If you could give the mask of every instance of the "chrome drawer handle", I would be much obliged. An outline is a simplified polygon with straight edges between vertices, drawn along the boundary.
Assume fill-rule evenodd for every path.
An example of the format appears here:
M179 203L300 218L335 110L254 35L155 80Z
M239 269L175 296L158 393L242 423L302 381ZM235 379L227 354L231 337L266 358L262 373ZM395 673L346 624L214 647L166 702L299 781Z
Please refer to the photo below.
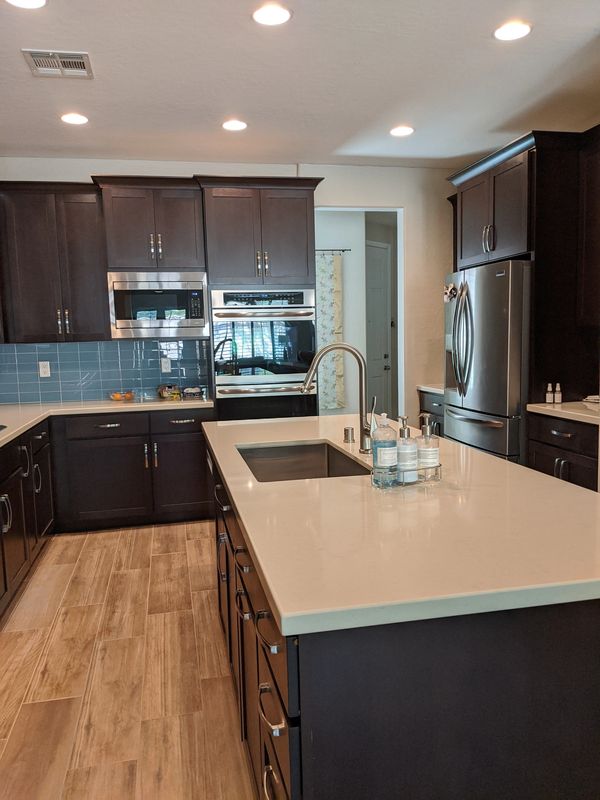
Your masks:
M154 234L150 233L150 255L151 259L155 259L155 249Z
M272 798L268 786L269 778L273 779L278 786L280 784L280 780L277 775L277 774L271 765L265 765L263 772L263 779L262 784L264 796L264 800L272 800Z
M94 427L98 429L113 429L121 427L121 423L106 423L104 424L95 424Z
M31 463L29 451L28 447L23 445L18 448L25 453L27 460L27 467L26 471L22 471L22 478L28 478L31 473Z
M38 441L40 441L47 437L47 435L48 435L46 431L44 431L40 434L34 435L33 438L34 439Z
M145 469L149 469L149 448L148 443L144 443L144 463Z
M238 559L238 556L243 553L247 553L247 549L244 547L236 547L234 553L234 561L235 565L239 572L246 574L248 574L253 571L253 566L250 564L241 564Z
M157 235L158 249L158 256L159 260L162 260L163 256L162 236L159 232Z
M565 476L565 468L569 469L569 463L568 461L563 459L560 463L559 476L560 480L568 480L568 477Z
M42 477L41 470L39 464L35 463L33 468L34 470L34 490L36 494L40 494L42 490ZM37 477L38 480L36 480L36 475Z
M217 570L220 581L224 583L228 583L228 578L227 571L221 570L220 563L221 563L220 556L221 549L227 542L227 535L224 533L218 535L217 542L217 554L216 558L217 564Z
M191 418L187 419L174 419L170 420L170 424L177 424L175 425L184 424L192 424L197 422L198 421L194 418Z
M12 508L9 497L6 493L0 496L0 505L4 506L6 510L7 514L7 518L6 523L2 517L2 520L1 530L4 535L10 531L12 524Z
M276 655L282 652L282 645L279 643L272 643L267 640L260 631L259 626L260 619L271 619L272 617L271 613L265 609L257 612L255 620L255 629L258 639L266 650L273 655Z
M272 687L267 683L260 683L258 690L258 710L261 718L268 728L273 737L280 737L286 730L286 725L285 720L275 724L270 722L266 716L262 701L262 695L266 693L272 693Z
M577 434L563 432L553 429L552 428L550 432L553 436L565 439L572 439Z
M242 597L246 597L246 591L237 589L235 597L235 609L239 617L243 621L250 621L252 618L252 612L248 611L244 611L241 605L241 601Z
M223 488L221 484L216 484L214 488L214 497L217 504L222 512L227 512L231 510L231 506L226 504L222 504L218 496L218 489Z

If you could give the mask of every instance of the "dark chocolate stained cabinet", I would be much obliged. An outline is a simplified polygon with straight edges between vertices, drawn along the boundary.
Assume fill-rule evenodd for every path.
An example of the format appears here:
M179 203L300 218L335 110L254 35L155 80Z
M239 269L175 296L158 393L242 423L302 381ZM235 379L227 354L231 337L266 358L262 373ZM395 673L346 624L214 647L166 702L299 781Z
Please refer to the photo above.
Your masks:
M108 262L111 269L186 270L205 267L202 203L202 193L193 179L143 178L121 178L109 177L94 177L95 183L101 187L104 210Z
M528 466L536 470L587 489L598 490L598 427L590 424L537 414L528 414L529 439L528 456Z
M580 189L580 232L578 291L578 319L582 325L596 328L600 327L600 125L585 133L579 157Z
M95 188L84 184L0 183L0 203L2 210L2 287L6 342L36 342L95 341L109 338L108 305L106 290L106 264L103 221L100 194Z
M203 190L206 234L207 269L210 283L217 285L313 285L315 278L314 229L314 190L321 179L236 179L195 176Z

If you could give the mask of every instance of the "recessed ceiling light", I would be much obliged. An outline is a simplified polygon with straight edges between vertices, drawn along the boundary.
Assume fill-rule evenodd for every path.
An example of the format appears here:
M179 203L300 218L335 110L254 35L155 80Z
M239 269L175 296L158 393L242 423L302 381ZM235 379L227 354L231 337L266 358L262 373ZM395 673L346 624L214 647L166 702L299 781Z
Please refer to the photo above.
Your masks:
M35 9L40 8L46 5L47 0L7 0L7 2L14 6L27 9Z
M252 16L255 21L260 24L270 26L276 26L286 23L292 17L292 12L278 3L270 2L265 4L255 11Z
M89 118L76 112L70 112L62 115L61 120L66 123L74 125L82 125L87 123Z
M241 131L247 129L247 123L237 119L231 119L224 122L222 126L225 129L229 131Z
M531 31L531 25L520 20L510 20L498 28L494 31L494 37L499 40L504 41L513 41L527 36Z
M414 128L410 126L405 125L401 125L391 129L390 132L391 135L397 137L403 137L408 136L414 133Z

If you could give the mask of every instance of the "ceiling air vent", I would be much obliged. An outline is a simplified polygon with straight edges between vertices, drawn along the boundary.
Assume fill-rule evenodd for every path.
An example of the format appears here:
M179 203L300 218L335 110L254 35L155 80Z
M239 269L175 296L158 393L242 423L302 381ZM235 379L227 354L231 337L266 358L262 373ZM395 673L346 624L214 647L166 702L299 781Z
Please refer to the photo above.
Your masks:
M61 77L94 78L88 52L60 51L50 51L27 49L21 50L34 76L41 77Z

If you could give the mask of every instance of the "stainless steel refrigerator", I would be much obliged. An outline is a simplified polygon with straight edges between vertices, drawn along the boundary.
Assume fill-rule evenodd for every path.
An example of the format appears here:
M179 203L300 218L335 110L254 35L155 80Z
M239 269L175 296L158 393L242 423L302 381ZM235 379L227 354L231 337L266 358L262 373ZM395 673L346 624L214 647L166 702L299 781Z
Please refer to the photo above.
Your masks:
M444 431L446 437L515 461L523 461L525 456L525 413L528 389L531 263L523 261L505 261L475 267L446 276L445 295L445 388Z

